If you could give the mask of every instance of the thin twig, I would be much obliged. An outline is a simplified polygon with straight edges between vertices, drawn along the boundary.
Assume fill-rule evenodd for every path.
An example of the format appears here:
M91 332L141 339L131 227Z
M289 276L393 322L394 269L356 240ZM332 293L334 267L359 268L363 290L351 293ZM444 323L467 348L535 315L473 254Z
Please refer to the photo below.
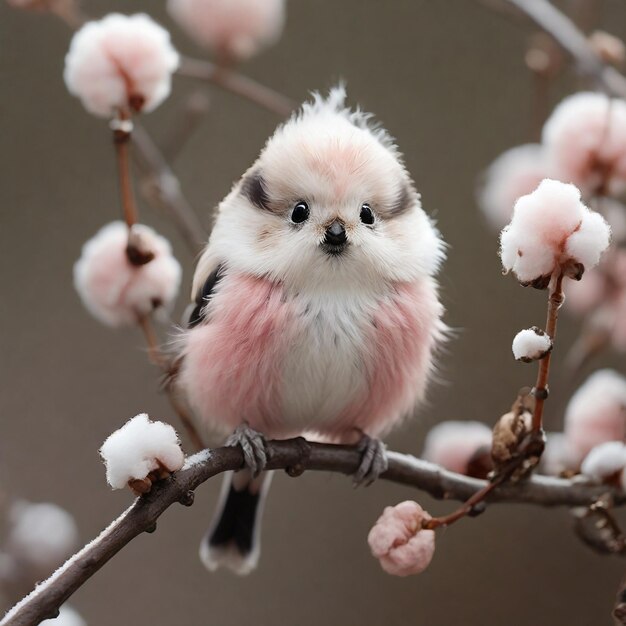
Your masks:
M147 345L149 358L151 362L165 371L168 369L168 362L162 353L158 346L157 336L150 316L148 315L143 315L138 317L138 324L143 333Z
M177 73L182 76L207 81L223 89L248 100L282 117L290 115L296 109L296 103L282 94L230 69L212 63L208 61L182 57Z
M89 19L81 10L77 1L75 0L50 0L49 7L50 12L57 16L65 23L75 30L81 27Z
M135 122L133 126L132 138L133 144L136 148L134 155L139 160L139 165L150 179L151 185L145 185L142 190L148 201L152 204L157 204L168 213L194 256L197 254L206 241L207 233L193 209L185 198L181 190L180 183L155 143L145 129ZM68 0L70 10L53 10L73 32L90 18L79 10L75 2Z
M124 218L129 229L137 223L138 219L138 213L133 192L129 158L129 145L132 133L132 122L128 114L124 111L120 110L116 119L112 122L113 138L113 142L115 147L118 167L118 177L120 188L121 201Z
M475 493L458 508L448 515L429 519L424 525L424 528L431 529L448 526L455 522L472 513L477 505L485 501L490 494L504 481L505 476L501 475L495 480L488 483L480 490Z
M518 451L506 468L503 468L493 476L490 482L485 485L458 508L447 516L432 518L425 523L424 527L430 529L447 526L474 512L477 505L485 501L496 488L506 482L513 474L519 470L532 458L538 460L543 450L544 444L542 428L543 404L548 395L548 383L551 351L540 362L536 385L532 391L535 401L533 410L531 431L525 444ZM554 341L556 334L558 314L559 309L564 300L562 285L564 275L560 272L551 279L550 284L546 330L549 337ZM535 461L532 466L536 465Z
M535 398L535 404L532 419L532 432L539 433L542 428L542 420L544 403L548 396L548 383L552 351L550 351L540 360L538 373L536 383L532 393ZM558 316L558 311L564 300L564 297L562 285L564 276L560 271L550 282L550 286L548 302L548 311L545 331L554 344L556 336Z
M172 407L178 416L192 444L195 452L203 449L205 445L192 417L182 402L181 402L172 386L170 381L171 375L172 365L170 361L163 353L159 346L156 333L153 326L150 316L139 316L138 323L144 335L148 349L148 353L151 361L160 368L166 378L166 382L164 388Z
M198 90L187 97L177 117L177 120L171 129L167 137L161 141L161 151L163 155L169 162L173 162L181 152L186 143L192 136L201 122L206 116L210 109L210 100L207 94L203 91Z
M182 193L179 181L159 149L147 131L139 124L135 123L132 138L138 164L150 184L141 186L146 198L153 204L159 205L170 216L194 257L206 242L207 232L200 221L197 215Z
M502 0L504 4L515 8L530 19L533 23L547 33L551 35L563 50L572 57L580 73L593 79L597 85L608 93L617 96L626 97L626 78L616 70L602 61L593 49L585 36L576 26L573 21L560 11L547 0ZM499 4L490 3L492 8L498 8Z
M161 483L157 483L149 494L140 498L94 540L75 555L63 566L6 614L0 626L34 626L44 619L54 616L60 605L64 602L120 550L141 533L153 531L161 514L174 503L192 504L192 493L201 483L222 472L241 469L244 461L240 447L223 447L209 451L204 451L188 460L186 467ZM312 443L300 438L283 441L271 441L267 443L268 459L267 469L286 469L291 476L297 476L308 470L332 471L349 475L356 471L361 461L361 454L357 447ZM487 486L485 481L459 475L408 455L389 452L389 467L381 478L417 488L438 497L466 500ZM545 506L590 506L608 491L606 486L593 486L562 479L534 475L527 481L497 486L490 494L489 501L520 502ZM612 495L616 505L626 504L626 493L616 492Z

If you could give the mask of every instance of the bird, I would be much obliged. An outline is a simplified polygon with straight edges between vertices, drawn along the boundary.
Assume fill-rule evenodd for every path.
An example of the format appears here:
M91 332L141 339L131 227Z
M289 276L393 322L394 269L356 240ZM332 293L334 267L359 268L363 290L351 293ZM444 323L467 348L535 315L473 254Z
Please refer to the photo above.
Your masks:
M177 384L203 428L227 437L226 444L242 446L246 467L226 476L214 519L200 545L200 558L211 572L222 566L244 575L256 568L260 552L260 522L272 472L264 472L266 439L305 436L316 441L357 444L363 459L354 477L356 484L370 484L388 467L383 436L409 416L422 401L434 371L439 347L448 335L436 276L445 257L445 244L432 218L422 209L420 197L393 137L367 112L347 106L345 85L332 87L325 97L316 92L269 138L257 158L218 206L214 225L193 277L191 312L179 339Z

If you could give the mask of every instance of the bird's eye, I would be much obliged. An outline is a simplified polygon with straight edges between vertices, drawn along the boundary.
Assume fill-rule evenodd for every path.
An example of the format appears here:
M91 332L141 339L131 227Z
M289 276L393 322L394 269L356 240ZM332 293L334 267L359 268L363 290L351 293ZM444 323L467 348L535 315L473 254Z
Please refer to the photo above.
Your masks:
M307 203L303 201L299 201L294 207L292 211L291 218L292 222L299 224L304 222L308 219L310 211Z
M369 204L366 203L362 205L360 213L360 219L364 224L368 225L372 225L374 222L374 215L371 208Z

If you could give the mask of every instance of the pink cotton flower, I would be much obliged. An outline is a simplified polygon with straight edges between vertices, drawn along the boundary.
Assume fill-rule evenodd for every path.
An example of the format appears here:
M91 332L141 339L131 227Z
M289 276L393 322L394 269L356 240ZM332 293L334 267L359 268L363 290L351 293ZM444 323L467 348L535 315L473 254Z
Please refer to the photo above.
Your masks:
M626 435L626 379L615 371L607 369L603 369L592 374L582 386L573 395L566 409L565 416L565 434L570 445L574 451L583 457L587 455L592 449L600 444L611 441L623 441Z
M169 0L167 5L169 13L179 24L199 45L209 48L220 56L238 59L245 59L254 55L261 49L275 42L281 34L285 19L285 0Z
M544 178L550 176L551 168L542 146L538 144L527 144L515 147L501 154L486 170L482 187L479 192L478 199L479 205L492 227L499 230L503 228L511 219L514 205L517 199L532 192Z
M626 189L626 102L620 99L609 99L605 94L586 92L582 92L567 97L556 107L543 129L542 140L548 155L555 167L555 177L576 184L587 194L593 194L600 190L615 195Z
M609 246L610 228L600 214L591 211L581 202L580 191L573 185L545 178L533 193L522 197L516 202L511 223L502 231L500 252L503 266L506 271L513 271L522 284L529 284L538 279L552 274L557 268L571 262L581 264L585 270L594 267L598 262L603 251Z
M172 255L170 243L145 225L135 225L132 230L140 238L142 247L154 254L154 258L146 264L137 266L130 263L126 253L128 238L128 228L122 221L108 224L83 246L81 257L74 266L74 285L83 303L92 315L105 324L112 326L122 326L136 323L138 318L162 307L166 309L170 308L176 298L181 278L181 267Z
M179 56L171 44L169 33L144 13L128 16L112 13L100 20L88 22L74 36L65 59L64 79L69 92L78 97L89 112L102 117L112 117L117 109L128 108L134 111L152 111L170 94L172 73L178 68Z
M470 462L475 454L482 449L490 450L492 442L492 429L482 423L475 421L445 421L435 426L427 435L422 455L424 459L437 464L451 471L467 475Z
M426 569L432 560L435 548L435 531L422 529L422 523L432 518L418 503L411 501L405 501L393 507L386 507L382 515L370 531L368 541L371 550L374 557L378 558L384 571L392 575L403 576L420 573Z

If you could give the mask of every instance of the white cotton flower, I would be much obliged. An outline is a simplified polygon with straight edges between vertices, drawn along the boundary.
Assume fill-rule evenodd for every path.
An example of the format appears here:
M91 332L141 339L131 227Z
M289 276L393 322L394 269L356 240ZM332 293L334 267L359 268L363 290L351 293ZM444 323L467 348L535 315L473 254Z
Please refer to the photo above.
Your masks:
M565 412L565 427L564 431L570 444L580 455L585 456L593 448L602 443L610 441L623 441L626 436L626 379L615 371L607 369L603 369L592 374L579 389L575 392L569 402Z
M514 205L517 199L532 192L542 180L550 175L550 166L543 147L539 144L525 144L509 149L498 157L485 171L484 180L478 194L478 203L492 227L498 230L502 229L511 219Z
M237 59L245 59L254 55L261 49L275 42L282 32L285 20L285 0L168 0L167 8L170 14L189 35L200 45L208 48L220 55Z
M135 265L130 262L126 253L128 238L128 228L123 222L117 221L104 226L95 236L84 244L80 258L74 266L74 285L83 303L90 313L103 323L112 326L121 326L135 324L139 317L161 308L170 309L178 293L182 271L180 265L173 256L169 242L145 225L133 225L133 233L141 240L142 249L149 250L155 257L144 265Z
M545 124L542 135L542 141L546 151L555 168L555 177L561 180L574 183L588 194L593 194L601 189L612 194L619 194L626 186L626 103L621 99L609 99L605 94L588 92L579 92L564 99L555 109Z
M183 466L184 456L177 433L171 425L158 421L154 422L144 413L133 418L107 438L100 449L100 453L106 466L106 480L113 489L123 489L130 480L143 480L152 472L159 469L159 464L171 472L177 471Z
M117 109L128 108L134 111L152 111L170 94L172 73L177 69L179 62L178 54L171 44L168 32L145 14L127 15L112 13L97 21L88 22L75 33L65 60L64 80L70 93L78 97L89 112L102 117L112 117Z
M76 524L72 515L57 505L50 503L32 503L25 501L18 501L10 507L8 515L9 528L6 543L6 550L14 559L40 571L51 570L59 566L72 552L78 543L78 532Z
M521 283L529 284L538 279L552 274L558 266L573 262L582 265L584 269L590 269L597 264L603 251L608 247L610 236L610 227L599 214L591 211L582 203L579 190L573 185L545 178L533 193L522 197L516 202L511 223L502 231L500 252L503 266L507 271L513 271Z
M50 626L86 626L85 620L70 606L64 603L60 608L58 617L43 621L44 625L47 621Z
M593 448L584 459L581 466L581 473L597 481L602 481L622 471L626 465L626 446L620 441L610 441L601 444Z
M515 359L526 362L530 362L542 359L552 348L552 340L544 331L536 327L523 330L517 333L512 344L512 349Z

